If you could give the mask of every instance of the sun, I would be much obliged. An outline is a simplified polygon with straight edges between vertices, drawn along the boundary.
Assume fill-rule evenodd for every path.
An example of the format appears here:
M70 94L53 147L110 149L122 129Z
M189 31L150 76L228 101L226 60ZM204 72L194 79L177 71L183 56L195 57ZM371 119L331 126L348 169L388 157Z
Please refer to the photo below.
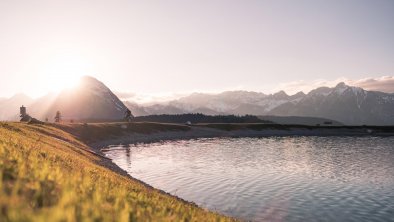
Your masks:
M68 74L59 74L51 76L50 81L50 87L52 91L60 91L64 89L70 89L74 88L78 86L81 78L84 75L75 73L70 73Z
M65 89L75 88L79 83L81 77L89 74L88 64L84 60L77 56L58 56L47 63L42 73L43 81L48 89L50 91L54 92L58 92Z

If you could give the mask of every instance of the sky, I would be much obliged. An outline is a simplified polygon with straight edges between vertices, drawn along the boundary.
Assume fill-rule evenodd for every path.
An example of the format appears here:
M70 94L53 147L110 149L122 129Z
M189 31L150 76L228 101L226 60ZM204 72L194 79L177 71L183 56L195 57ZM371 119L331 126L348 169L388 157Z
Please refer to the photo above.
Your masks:
M187 92L218 92L228 90L242 90L270 92L280 89L293 93L299 90L307 90L315 85L334 84L342 79L352 83L371 81L383 81L385 85L390 84L394 75L394 0L278 0L266 1L198 0L132 1L114 0L110 1L90 0L69 1L51 0L0 0L0 97L8 97L21 92L37 97L73 84L80 76L89 75L97 78L115 91L148 95L158 95L181 94Z

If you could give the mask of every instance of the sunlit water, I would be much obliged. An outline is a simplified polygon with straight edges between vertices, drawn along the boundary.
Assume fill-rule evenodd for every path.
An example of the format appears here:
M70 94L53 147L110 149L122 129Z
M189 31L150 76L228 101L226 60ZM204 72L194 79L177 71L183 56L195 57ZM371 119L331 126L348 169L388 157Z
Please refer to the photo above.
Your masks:
M271 138L201 139L148 144L132 145L125 147L111 146L105 154L131 175L153 186L209 209L228 215L247 220L266 221L394 221L394 137L379 138L369 137L283 137Z

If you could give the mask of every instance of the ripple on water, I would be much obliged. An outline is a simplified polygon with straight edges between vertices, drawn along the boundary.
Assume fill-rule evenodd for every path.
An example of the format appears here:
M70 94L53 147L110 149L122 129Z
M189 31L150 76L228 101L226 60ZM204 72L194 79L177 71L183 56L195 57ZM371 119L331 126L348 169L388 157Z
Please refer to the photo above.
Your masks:
M133 176L147 183L205 207L233 216L248 220L287 221L394 221L394 138L353 137L272 137L270 138L202 139L132 145L126 147L110 146L106 153L114 162Z

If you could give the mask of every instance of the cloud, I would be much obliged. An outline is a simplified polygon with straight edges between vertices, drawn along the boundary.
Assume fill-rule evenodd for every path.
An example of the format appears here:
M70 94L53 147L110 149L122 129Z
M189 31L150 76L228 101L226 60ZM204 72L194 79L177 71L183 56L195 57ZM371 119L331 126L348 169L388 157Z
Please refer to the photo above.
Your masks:
M137 96L137 94L132 92L126 92L114 91L114 94L121 100L126 100L131 99Z
M301 80L299 81L288 82L279 84L279 86L274 90L277 91L283 90L287 93L291 95L296 93L300 91L307 93L310 91L319 87L332 87L336 86L339 82L347 82L347 78L338 78L340 79L332 80L333 81L321 79L310 81Z
M190 93L164 93L144 94L140 94L129 92L123 92L115 91L114 94L117 95L120 100L134 102L140 104L161 103L163 103L180 98L181 97L188 95Z
M388 93L394 93L394 76L384 76L377 78L366 78L355 80L349 79L344 77L333 80L326 80L322 79L310 81L305 81L303 80L279 84L279 86L275 89L276 91L283 90L290 94L294 94L300 91L307 93L312 90L316 88L325 86L328 87L332 87L336 86L339 82L344 82L348 85L360 87L366 90L375 91L380 91Z
M367 78L354 81L349 81L348 84L351 85L357 86L363 88L367 90L376 91L380 91L388 93L394 93L394 76L382 76L384 77L376 78Z

